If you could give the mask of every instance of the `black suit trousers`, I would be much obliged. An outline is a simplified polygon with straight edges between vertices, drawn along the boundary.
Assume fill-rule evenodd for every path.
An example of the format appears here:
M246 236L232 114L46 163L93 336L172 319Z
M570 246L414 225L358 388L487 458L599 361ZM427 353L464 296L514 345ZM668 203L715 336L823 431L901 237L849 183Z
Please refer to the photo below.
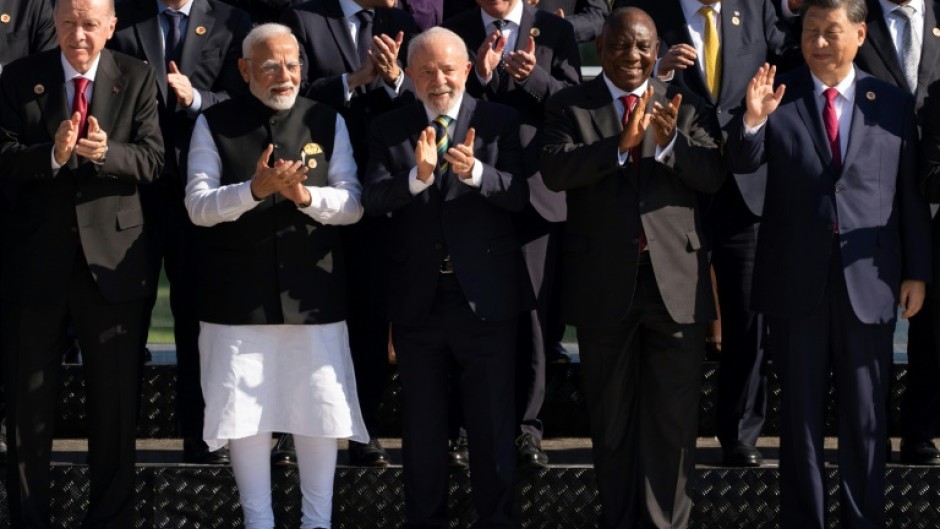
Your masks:
M143 302L112 303L102 296L79 248L67 287L58 299L41 306L20 306L9 302L4 308L4 328L9 446L7 473L7 489L12 527L23 529L45 529L49 528L50 477L49 466L62 357L68 321L74 325L83 354L87 401L90 490L88 511L81 527L125 529L134 525L135 434L139 394L139 351Z
M921 311L910 320L908 336L908 377L906 390L903 397L901 411L902 435L905 442L917 442L930 441L936 436L938 419L940 415L940 386L937 382L940 371L940 350L936 344L940 344L940 299L937 299L936 285L928 285L928 296Z
M460 288L454 275L442 275L433 309L424 323L412 325L394 324L393 334L403 395L403 460L406 510L406 529L443 529L447 527L448 470L447 449L448 431L449 385L453 382L460 397L471 452L470 465L473 499L479 518L474 529L498 529L515 527L512 518L512 486L516 463L513 408L515 351L517 318L492 322L480 320L472 311Z
M688 484L694 465L698 410L704 355L705 324L678 324L670 317L658 289L651 264L640 264L633 302L624 321L616 325L600 327L578 327L582 382L590 418L594 463L602 507L600 529L670 528L687 526L692 505Z

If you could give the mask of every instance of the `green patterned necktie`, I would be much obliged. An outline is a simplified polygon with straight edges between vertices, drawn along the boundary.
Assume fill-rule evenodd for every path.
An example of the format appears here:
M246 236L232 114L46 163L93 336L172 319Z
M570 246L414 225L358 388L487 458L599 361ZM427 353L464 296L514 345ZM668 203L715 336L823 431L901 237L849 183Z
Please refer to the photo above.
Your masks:
M448 128L454 119L449 116L445 115L440 115L432 121L435 133L438 162L437 160L437 166L441 175L445 174L449 168L449 163L444 160L444 155L448 150L452 144L448 132Z

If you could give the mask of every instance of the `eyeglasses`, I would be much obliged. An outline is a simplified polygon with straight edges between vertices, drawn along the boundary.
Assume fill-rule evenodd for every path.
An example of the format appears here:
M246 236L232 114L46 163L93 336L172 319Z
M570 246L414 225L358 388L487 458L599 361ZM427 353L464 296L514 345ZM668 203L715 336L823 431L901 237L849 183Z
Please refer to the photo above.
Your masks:
M259 68L264 75L273 76L279 73L282 68L286 68L288 72L293 75L300 73L303 63L299 61L292 61L285 63L281 63L269 60L260 63ZM249 62L255 63L256 61L249 59L244 59Z

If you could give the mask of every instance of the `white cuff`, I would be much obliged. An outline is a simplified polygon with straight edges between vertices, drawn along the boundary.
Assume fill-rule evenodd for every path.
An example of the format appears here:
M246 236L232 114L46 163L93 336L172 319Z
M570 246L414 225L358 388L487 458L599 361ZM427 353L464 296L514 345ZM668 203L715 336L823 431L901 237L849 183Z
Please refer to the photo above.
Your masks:
M408 182L410 191L412 195L417 195L432 185L435 181L435 177L433 173L426 182L423 182L417 178L417 166L411 169Z
M474 163L473 167L471 171L471 177L467 179L460 179L463 183L472 187L476 188L480 188L482 184L482 178L483 170L482 163L478 159L474 158Z

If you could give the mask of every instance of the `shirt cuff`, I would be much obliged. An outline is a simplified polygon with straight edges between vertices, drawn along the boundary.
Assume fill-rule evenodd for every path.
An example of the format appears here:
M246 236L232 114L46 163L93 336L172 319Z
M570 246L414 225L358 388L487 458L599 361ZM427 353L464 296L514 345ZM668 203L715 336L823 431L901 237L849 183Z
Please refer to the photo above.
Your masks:
M344 72L341 77L342 84L343 88L344 97L344 101L347 105L351 100L352 96L352 92L349 88L348 78L349 74Z
M744 127L744 132L745 136L752 136L758 133L763 127L767 121L766 117L762 122L756 126L752 127L748 126L745 122Z
M476 188L480 188L482 184L483 167L481 162L478 159L474 158L474 163L473 167L471 171L471 177L467 179L460 179L463 183L472 187Z
M487 86L493 78L493 72L490 72L490 73L489 77L485 78L479 75L479 74L474 67L474 73L482 86Z
M663 161L673 153L678 133L676 132L670 142L666 147L662 148L657 145L656 150L655 156L655 160L662 163Z
M675 74L675 70L669 72L669 74L660 77L659 70L659 66L662 59L657 59L656 64L655 62L653 76L660 80L664 82L671 82L673 79Z
M629 150L625 152L621 153L618 148L618 166L623 166L629 159Z
M199 90L193 88L193 100L191 105L186 110L190 117L197 117L202 108L202 98Z
M50 154L51 162L51 167L53 175L54 176L56 175L59 170L62 166L56 162L54 152L54 146L51 150L51 156Z
M238 196L240 204L244 206L253 206L262 200L256 200L253 195L250 187L251 181L247 181L240 184L235 184L241 186L238 190Z
M387 83L383 83L385 89L391 99L396 99L400 94L400 90L403 83L404 77L403 70L400 69L400 74L395 80L393 85L388 85Z
M435 180L435 176L432 174L429 179L425 182L420 181L417 177L417 167L413 167L409 173L408 182L410 191L412 195L417 195L432 185Z

